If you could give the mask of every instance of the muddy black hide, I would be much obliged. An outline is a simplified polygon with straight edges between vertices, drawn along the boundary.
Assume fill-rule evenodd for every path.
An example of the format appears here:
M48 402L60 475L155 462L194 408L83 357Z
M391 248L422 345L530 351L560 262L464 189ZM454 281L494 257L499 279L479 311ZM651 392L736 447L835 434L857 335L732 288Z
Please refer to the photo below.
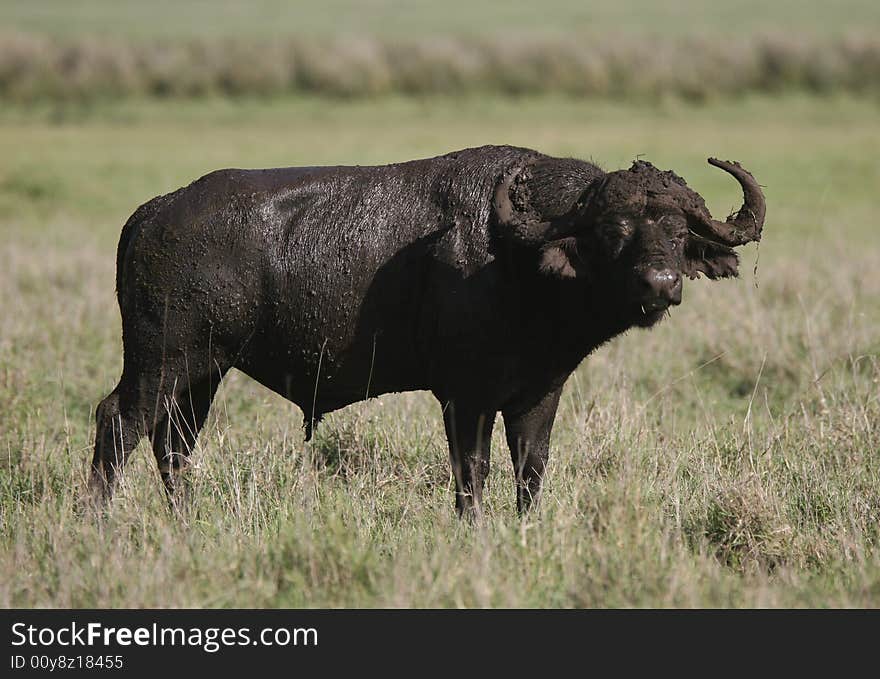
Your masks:
M98 406L96 443L90 484L95 498L107 500L117 473L140 438L149 436L166 486L172 497L221 378L235 367L296 404L303 411L307 438L325 413L383 393L427 389L439 400L448 439L459 511L477 514L489 461L489 444L496 413L502 412L514 467L518 507L525 510L539 494L559 395L568 376L593 349L633 325L651 326L666 310L645 307L631 281L659 261L678 274L736 275L735 244L718 235L701 199L680 178L643 162L611 175L582 160L552 158L529 149L497 146L469 149L433 158L377 167L301 167L265 170L220 170L141 206L124 226L118 248L117 285L123 332L124 370L117 388ZM673 212L683 247L678 260L649 237L639 239L628 232L665 218ZM761 234L755 218L751 241Z

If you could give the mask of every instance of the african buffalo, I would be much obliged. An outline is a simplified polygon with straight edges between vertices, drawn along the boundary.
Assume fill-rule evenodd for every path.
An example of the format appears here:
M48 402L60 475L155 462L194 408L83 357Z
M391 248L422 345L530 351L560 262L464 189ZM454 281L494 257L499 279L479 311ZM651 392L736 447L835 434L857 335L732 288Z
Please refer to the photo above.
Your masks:
M756 179L737 163L708 160L740 181L745 204L723 223L713 220L702 198L674 173L637 160L629 169L606 173L594 164L507 146L486 146L415 161L376 167L348 166L216 171L140 207L124 225L117 251L117 290L122 319L124 366L119 384L98 406L90 488L98 501L109 498L114 477L142 436L150 437L166 489L172 494L223 376L233 366L301 407L308 439L323 414L386 392L430 390L441 404L456 487L458 513L478 513L490 456L490 437L498 410L502 413L516 477L517 505L522 512L538 497L547 460L550 434L564 382L593 349L631 327L651 327L682 299L682 278L737 276L738 258L732 247L760 239L766 204Z

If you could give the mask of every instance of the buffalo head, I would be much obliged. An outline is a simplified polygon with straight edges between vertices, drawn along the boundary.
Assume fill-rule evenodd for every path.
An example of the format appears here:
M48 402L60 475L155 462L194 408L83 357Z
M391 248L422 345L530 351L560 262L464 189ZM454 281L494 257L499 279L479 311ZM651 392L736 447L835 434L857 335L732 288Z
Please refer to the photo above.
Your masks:
M737 163L710 158L708 162L735 176L742 188L745 200L741 208L722 222L712 218L702 197L687 186L684 180L673 172L659 170L648 162L637 161L627 169L581 179L579 194L571 189L578 184L564 166L541 160L503 179L495 190L494 205L501 236L537 251L540 272L563 279L600 281L622 294L622 303L630 309L635 324L649 326L658 321L669 306L681 303L683 278L703 274L713 279L738 275L738 258L733 248L760 239L765 215L765 199L756 179ZM557 199L548 194L557 191Z

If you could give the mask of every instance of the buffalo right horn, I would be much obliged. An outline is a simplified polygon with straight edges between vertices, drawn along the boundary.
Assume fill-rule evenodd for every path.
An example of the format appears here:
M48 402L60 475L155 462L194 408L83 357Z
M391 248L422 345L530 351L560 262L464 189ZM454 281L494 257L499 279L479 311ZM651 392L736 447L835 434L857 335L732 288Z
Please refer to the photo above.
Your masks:
M708 163L725 171L734 176L741 185L745 201L738 211L730 215L726 221L722 222L715 220L707 213L701 221L703 228L697 230L698 234L726 246L733 247L760 240L766 212L766 202L760 186L753 176L737 162L719 160L715 158L709 158Z

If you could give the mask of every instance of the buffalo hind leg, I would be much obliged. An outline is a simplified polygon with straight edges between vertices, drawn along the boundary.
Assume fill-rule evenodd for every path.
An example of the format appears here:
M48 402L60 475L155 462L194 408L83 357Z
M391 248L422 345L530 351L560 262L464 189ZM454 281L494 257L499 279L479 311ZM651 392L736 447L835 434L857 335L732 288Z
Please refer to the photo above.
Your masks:
M89 486L89 493L94 504L99 507L105 505L112 495L116 481L128 458L139 442L143 432L138 411L133 408L123 381L98 405L96 412L96 435L94 453L90 471Z
M449 401L444 410L444 422L449 446L450 460L456 484L456 506L459 516L478 520L481 516L482 495L484 483L489 470L491 436L494 424L495 414L454 401Z
M166 457L172 465L164 470L170 472L175 463L175 452L188 454L205 419L214 393L224 371L210 382L206 369L195 373L198 377L190 380L186 361L182 357L178 360L134 361L128 358L118 387L96 408L96 439L89 484L92 498L100 505L106 503L111 497L115 484L128 458L143 436L150 438L160 466ZM169 442L169 446L157 446L156 441ZM173 416L169 422L167 417L169 410ZM143 365L156 366L144 370Z
M522 515L538 502L549 455L549 442L561 392L560 388L550 392L530 406L505 408L503 412L507 440L513 464L516 484L517 510Z
M222 376L221 374L194 382L177 396L167 397L163 408L164 412L157 422L152 437L152 445L160 473L169 501L185 503L188 495L188 486L184 472L196 442L197 437L205 422Z

